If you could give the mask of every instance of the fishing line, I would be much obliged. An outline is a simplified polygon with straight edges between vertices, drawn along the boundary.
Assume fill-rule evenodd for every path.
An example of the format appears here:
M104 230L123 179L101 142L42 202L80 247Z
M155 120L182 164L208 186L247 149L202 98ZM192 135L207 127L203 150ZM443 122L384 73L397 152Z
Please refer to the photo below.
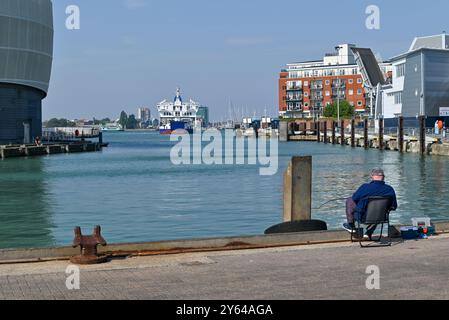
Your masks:
M346 198L340 198L332 199L324 203L320 206L317 208L311 208L314 210L318 210L325 206L326 205L332 202L341 201L348 199L348 197L344 197Z

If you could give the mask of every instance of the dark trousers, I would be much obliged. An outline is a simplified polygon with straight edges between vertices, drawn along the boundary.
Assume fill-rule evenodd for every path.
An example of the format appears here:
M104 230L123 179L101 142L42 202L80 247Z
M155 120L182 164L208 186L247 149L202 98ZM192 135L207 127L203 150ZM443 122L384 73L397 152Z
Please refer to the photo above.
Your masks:
M346 200L346 211L347 221L349 224L353 224L355 222L354 215L355 210L357 205L356 204L351 197Z
M346 212L347 220L349 224L354 224L355 222L354 213L356 209L357 205L356 204L352 199L353 198L348 198L346 201ZM367 228L367 234L371 237L372 233L373 234L377 227L377 225L369 225Z

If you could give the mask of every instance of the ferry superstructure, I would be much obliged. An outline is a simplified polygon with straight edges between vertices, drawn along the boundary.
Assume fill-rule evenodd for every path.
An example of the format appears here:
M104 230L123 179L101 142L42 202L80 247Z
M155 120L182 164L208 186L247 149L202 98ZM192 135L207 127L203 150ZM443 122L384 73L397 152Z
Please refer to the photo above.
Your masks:
M160 134L171 134L174 130L183 129L189 131L193 131L193 129L201 129L203 120L202 118L198 116L198 112L201 108L200 104L191 99L187 102L184 102L181 96L180 88L177 88L176 95L172 102L165 100L161 101L157 106L160 118Z

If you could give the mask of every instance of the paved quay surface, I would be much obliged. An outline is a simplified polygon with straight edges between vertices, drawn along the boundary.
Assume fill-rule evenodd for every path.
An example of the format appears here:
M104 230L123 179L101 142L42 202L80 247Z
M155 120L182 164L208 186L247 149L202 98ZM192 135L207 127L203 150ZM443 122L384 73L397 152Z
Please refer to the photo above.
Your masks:
M358 245L349 243L221 252L196 253L121 259L101 265L81 267L80 290L71 290L66 289L66 269L69 263L64 261L7 265L0 265L0 299L182 299L220 299L224 300L239 299L297 300L302 299L449 299L449 235L442 235L431 239L396 243L390 248L361 249ZM367 290L366 285L366 268L371 265L378 265L380 272L380 290Z

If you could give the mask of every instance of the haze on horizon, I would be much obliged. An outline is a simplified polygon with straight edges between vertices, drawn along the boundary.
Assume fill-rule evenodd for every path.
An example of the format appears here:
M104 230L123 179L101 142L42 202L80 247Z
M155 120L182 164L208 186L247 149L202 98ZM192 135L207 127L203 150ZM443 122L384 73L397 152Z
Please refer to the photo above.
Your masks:
M194 0L189 1L171 0L53 0L54 8L55 41L53 69L49 93L43 104L43 120L55 117L72 119L117 118L122 110L135 114L138 107L150 107L153 116L157 116L155 105L163 99L172 99L179 85L185 100L191 98L210 108L211 121L229 118L229 105L231 100L235 109L247 110L251 117L255 110L260 117L266 108L268 115L276 116L278 108L278 78L280 70L289 62L318 59L328 52L332 52L337 44L352 43L362 47L369 47L386 59L408 50L414 37L437 34L449 29L446 16L449 6L446 0L419 1L407 0L388 1L384 0L297 1L287 0L282 2L262 0L226 1ZM70 4L79 6L81 13L81 30L69 30L65 29L66 9ZM381 16L381 30L369 30L365 27L366 9L370 5L379 5Z

